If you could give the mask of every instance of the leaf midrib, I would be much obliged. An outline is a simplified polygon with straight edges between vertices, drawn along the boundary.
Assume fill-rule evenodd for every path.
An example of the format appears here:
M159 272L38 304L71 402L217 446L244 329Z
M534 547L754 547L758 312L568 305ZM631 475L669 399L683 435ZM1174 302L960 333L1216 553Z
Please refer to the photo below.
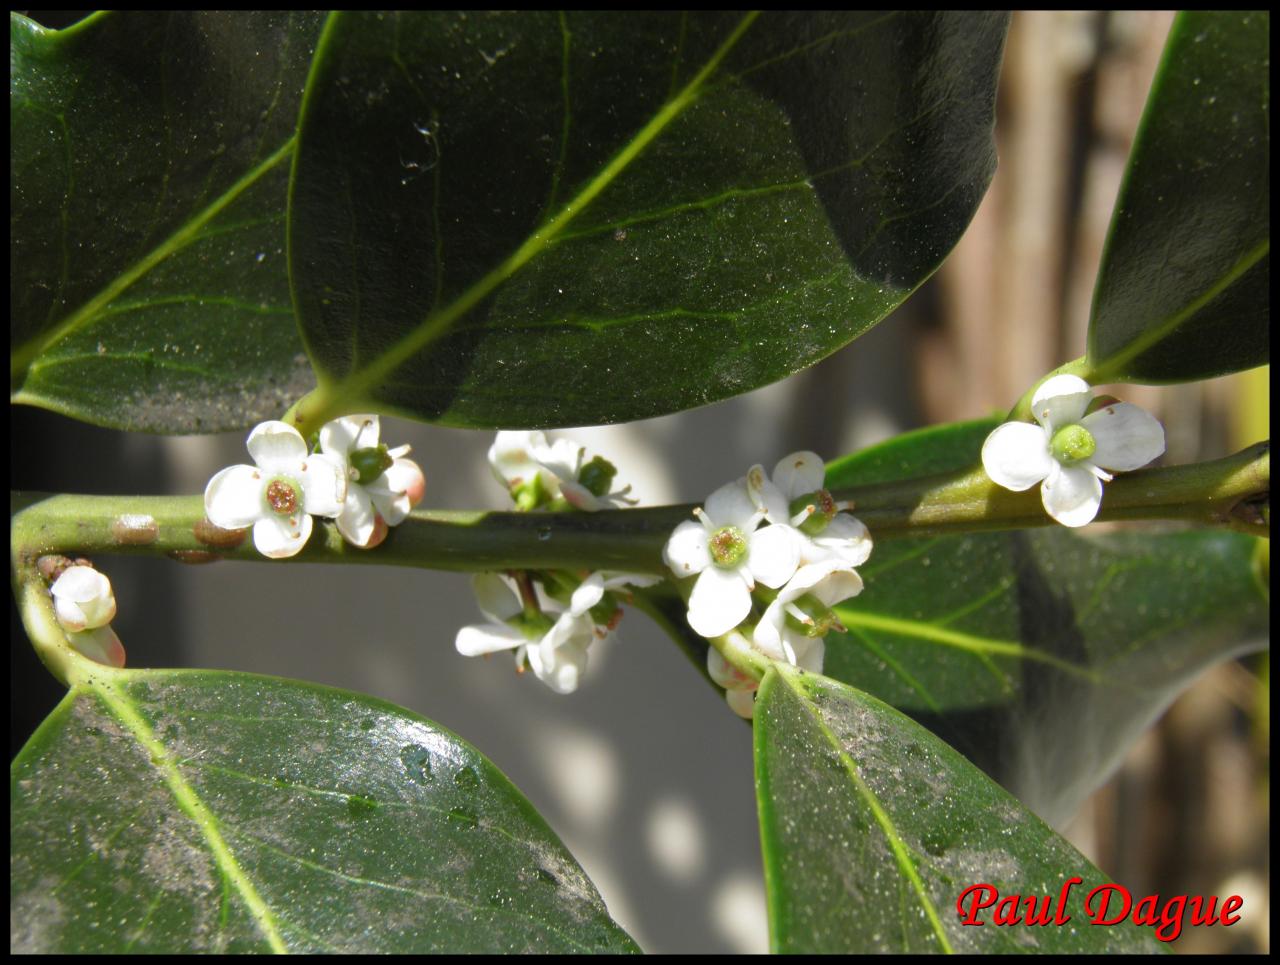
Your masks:
M857 771L856 764L843 748L838 738L828 726L809 696L796 686L790 673L784 672L777 675L803 705L812 721L837 754L858 795L872 812L873 816L885 837L897 865L912 887L938 941L943 951L951 955L955 952L947 937L936 908L926 892L914 861L888 813L882 808L878 799Z
M1225 292L1265 257L1269 255L1269 236L1242 256L1215 284L1158 325L1148 328L1132 341L1104 359L1097 362L1089 361L1093 366L1091 382L1104 382L1122 375L1124 367L1160 342L1170 337L1190 319Z
M372 389L386 381L394 371L445 333L460 319L533 258L552 245L559 235L697 98L706 81L719 67L760 14L756 11L746 15L693 79L646 124L581 191L531 235L514 253L472 285L448 306L429 315L395 344L364 367L326 385L323 373L319 371L321 403L308 417L320 422L347 401L365 400Z
M91 682L81 685L82 692L95 694L103 702L149 755L152 763L159 771L180 809L192 820L204 839L219 870L235 890L258 925L273 952L286 954L288 950L272 912L232 853L213 816L195 789L184 777L170 754L151 728L134 702L123 689L112 680L95 676Z
M188 245L203 228L228 206L290 155L296 145L296 135L288 138L278 149L252 169L210 204L196 214L158 245L119 274L95 296L50 329L32 338L11 354L11 381L16 382L46 349L64 339L97 317L103 309L167 258Z

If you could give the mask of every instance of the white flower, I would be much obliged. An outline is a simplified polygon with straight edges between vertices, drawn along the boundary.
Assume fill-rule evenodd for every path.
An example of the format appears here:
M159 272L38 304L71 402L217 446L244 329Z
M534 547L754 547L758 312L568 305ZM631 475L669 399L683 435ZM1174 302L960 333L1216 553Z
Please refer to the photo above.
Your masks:
M293 556L303 548L312 530L311 514L336 518L343 510L347 486L345 468L339 460L324 454L308 455L307 445L298 431L284 422L270 421L258 425L249 436L246 445L257 466L235 465L218 472L207 485L204 497L206 515L213 524L229 530L252 526L255 546L264 555L275 559Z
M758 528L770 509L756 505L762 491L759 484L764 472L757 466L744 478L720 487L707 498L704 510L694 510L700 521L685 521L676 527L664 548L664 560L678 579L698 574L689 602L688 620L691 627L703 637L717 637L730 631L745 619L751 608L751 593L757 581L771 588L781 587L794 574L800 559L800 540L795 530L783 524Z
M1060 523L1073 527L1084 526L1096 517L1102 497L1102 481L1113 478L1108 471L1131 471L1147 464L1165 452L1164 429L1155 418L1134 404L1116 402L1085 415L1092 397L1088 383L1076 376L1063 374L1047 379L1033 395L1032 412L1039 425L1012 421L999 426L987 437L982 452L983 467L994 483L1014 491L1023 491L1041 482L1042 503L1050 516Z
M103 627L113 619L116 613L116 603L109 579L93 568L82 564L66 568L51 586L56 617L60 625L68 631L77 632Z
M829 609L841 601L860 594L864 583L851 565L834 556L816 563L802 566L767 608L753 632L752 641L756 648L772 659L785 660L806 670L821 673L825 649L822 636L829 629L843 629ZM799 631L791 621L806 628Z
M503 431L498 433L487 457L498 479L506 485L522 509L531 509L560 497L576 509L590 511L634 505L636 500L628 497L630 486L609 492L616 470L606 459L596 457L584 465L585 448L563 437L550 444L542 431Z
M847 503L837 503L825 486L825 466L818 454L808 451L800 451L784 457L774 468L773 482L785 497L788 507L785 521L798 528L804 537L801 553L802 563L813 563L830 558L837 558L852 566L859 566L868 559L872 549L872 541L866 526L855 517L839 510L849 507Z
M496 477L514 493L520 488L535 485L535 480L546 490L550 498L559 495L558 480L555 474L541 466L535 455L550 449L545 436L541 431L499 431L489 450L488 459Z
M588 648L595 637L595 628L588 611L599 601L604 591L603 580L587 581L574 594L569 608L552 621L545 616L546 626L539 626L524 615L524 608L518 592L506 577L489 573L476 575L472 580L478 603L490 624L463 627L458 632L455 643L457 651L465 656L475 656L514 648L517 668L522 669L526 659L535 676L560 694L575 691L586 669Z
M346 496L342 510L336 521L337 529L347 541L362 548L373 548L385 539L387 527L399 525L423 496L426 480L416 462L406 458L411 448L406 445L389 450L379 443L380 424L378 415L351 415L330 421L319 432L321 452L342 462L347 481Z

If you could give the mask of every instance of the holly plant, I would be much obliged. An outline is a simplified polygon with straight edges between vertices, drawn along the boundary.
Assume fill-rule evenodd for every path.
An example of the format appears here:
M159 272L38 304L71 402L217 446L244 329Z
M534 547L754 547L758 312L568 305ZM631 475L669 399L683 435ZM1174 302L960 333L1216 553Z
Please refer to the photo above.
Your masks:
M478 622L456 630L455 649L564 695L578 690L592 653L629 608L648 614L687 655L753 748L771 947L777 951L1139 951L1162 947L1150 920L1087 928L1086 895L1109 880L1051 828L1107 777L1136 738L1202 669L1265 644L1269 463L1266 443L1207 463L1164 465L1164 426L1139 407L1094 387L1190 382L1267 364L1269 356L1269 14L1185 13L1176 19L1134 144L1098 274L1084 353L1028 386L1003 418L931 426L831 461L811 451L759 452L696 505L641 506L609 458L546 430L641 419L710 404L793 375L885 320L935 271L963 233L995 172L994 100L1008 17L974 12L332 12L100 12L60 31L11 15L11 401L133 433L246 432L247 455L193 494L121 496L13 493L10 558L17 602L30 643L68 692L11 764L11 948L53 952L637 952L549 824L483 754L429 716L349 691L247 673L129 666L111 622L118 608L109 573L115 554L333 565L382 564L473 572ZM495 434L488 461L513 501L509 512L437 512L416 455L382 434L386 414ZM956 902L976 882L1011 896L1065 896L1071 926L1019 922L1007 907L983 928L963 923Z

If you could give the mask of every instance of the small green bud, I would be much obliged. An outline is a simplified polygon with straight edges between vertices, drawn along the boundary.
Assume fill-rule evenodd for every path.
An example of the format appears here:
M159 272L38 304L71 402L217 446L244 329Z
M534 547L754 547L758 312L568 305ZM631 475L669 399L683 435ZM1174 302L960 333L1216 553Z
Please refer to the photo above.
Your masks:
M1096 442L1087 429L1077 423L1063 427L1055 434L1050 445L1054 458L1063 463L1072 463L1087 459L1096 452Z
M735 568L741 561L747 552L748 546L747 538L740 528L731 525L722 527L711 534L708 540L709 551L714 563L723 568Z
M602 497L608 494L617 471L615 466L607 460L600 456L596 456L580 468L577 481L596 497Z
M800 524L799 529L810 536L816 536L823 532L839 510L830 492L824 488L818 491L801 496L791 502L789 510L792 517L803 511L810 505L814 506L814 511Z
M362 485L369 485L392 466L394 461L389 454L386 445L380 444L375 447L359 449L351 453L349 457L350 466L357 472L356 482Z
M302 505L302 494L300 488L293 480L282 476L273 478L269 481L264 491L265 499L271 511L280 516L285 517L294 515Z

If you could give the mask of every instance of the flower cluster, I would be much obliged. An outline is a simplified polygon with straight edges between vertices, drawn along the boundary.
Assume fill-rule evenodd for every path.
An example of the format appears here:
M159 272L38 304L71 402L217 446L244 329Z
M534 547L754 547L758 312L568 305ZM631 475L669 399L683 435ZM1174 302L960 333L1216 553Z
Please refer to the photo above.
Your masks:
M487 573L472 578L479 607L490 623L463 627L456 637L456 649L464 656L479 656L502 650L515 650L516 669L522 673L527 664L537 678L559 694L575 692L586 670L588 649L593 642L607 638L622 615L615 592L625 584L650 585L659 578L627 573L592 573L571 589L554 574L539 574L540 584L528 573L513 576ZM546 584L552 582L559 598L546 590Z
M1034 394L1031 408L1037 424L1014 422L1002 424L987 437L982 450L982 463L991 480L1006 489L1021 492L1041 483L1041 499L1047 513L1058 522L1069 527L1083 527L1096 517L1102 500L1103 482L1112 480L1111 472L1136 470L1162 455L1165 449L1164 431L1158 420L1134 404L1093 398L1089 384L1075 375L1063 374L1047 379Z
M487 454L496 478L505 485L520 510L572 508L588 512L633 505L638 501L629 497L630 486L610 492L617 469L599 455L584 463L586 449L563 437L550 444L541 431L501 431Z
M465 656L485 655L501 650L514 650L517 670L531 669L536 677L560 694L576 691L587 666L588 648L593 642L607 638L622 617L621 603L627 599L623 586L647 586L659 581L659 577L619 572L572 574L557 570L506 574L482 573L472 580L478 603L489 623L463 627L456 637L456 649ZM627 496L630 486L610 492L616 472L612 464L598 456L584 463L585 449L564 438L550 444L542 432L500 431L488 454L495 476L505 485L520 511L575 509L588 512L635 503Z
M48 575L52 578L51 592L56 618L74 648L88 658L104 665L119 668L125 665L125 651L118 637L109 625L116 613L116 602L108 578L83 560L73 563L65 558L58 558Z
M676 577L693 579L687 618L695 632L712 639L732 632L757 611L749 642L766 657L820 672L824 654L823 636L840 625L831 607L861 592L862 581L854 568L867 560L873 545L867 529L825 490L823 461L813 452L796 452L779 461L771 479L758 464L743 477L714 491L694 513L698 520L679 523L664 548L664 561ZM714 646L708 654L708 672L725 689L731 708L749 717L755 680L731 668Z
M255 546L264 556L286 559L300 552L313 529L312 516L333 518L344 539L361 548L373 548L385 539L389 526L399 525L423 496L425 481L419 466L407 459L408 445L391 450L379 442L379 423L377 415L353 415L328 422L319 432L319 450L312 453L300 433L285 422L269 421L256 426L246 441L255 466L239 465L220 470L208 483L204 496L206 515L215 526L233 530L252 527Z

